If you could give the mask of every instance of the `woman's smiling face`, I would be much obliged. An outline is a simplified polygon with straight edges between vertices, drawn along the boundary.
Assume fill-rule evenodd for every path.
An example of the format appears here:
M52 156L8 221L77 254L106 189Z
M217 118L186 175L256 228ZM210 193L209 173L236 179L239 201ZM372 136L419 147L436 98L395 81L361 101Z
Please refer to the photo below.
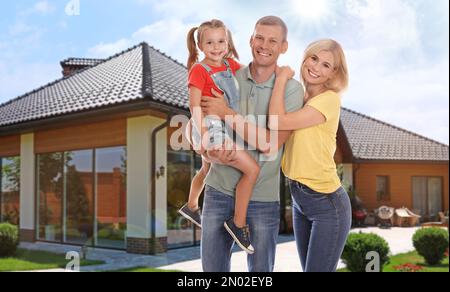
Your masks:
M314 54L305 60L301 70L303 79L307 85L318 85L326 83L333 78L335 71L335 59L333 54L329 51L322 50L316 54Z

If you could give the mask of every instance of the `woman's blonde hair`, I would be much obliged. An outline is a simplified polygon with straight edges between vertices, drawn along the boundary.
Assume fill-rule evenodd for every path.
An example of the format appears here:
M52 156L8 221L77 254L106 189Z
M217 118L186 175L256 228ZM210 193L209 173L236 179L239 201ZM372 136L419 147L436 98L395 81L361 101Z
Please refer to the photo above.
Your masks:
M215 19L202 23L199 27L195 27L190 30L187 37L187 45L189 52L189 56L187 64L188 70L190 70L194 64L198 62L199 56L197 44L200 44L202 41L202 37L205 30L210 29L214 29L223 28L227 35L228 48L228 52L225 58L232 58L239 59L239 56L235 48L231 33L222 21ZM196 43L195 33L197 30L197 41Z
M321 51L328 51L332 53L334 57L335 61L335 67L333 68L335 71L333 78L326 83L325 85L327 89L332 90L339 93L347 89L349 81L348 70L346 59L343 49L339 43L331 39L325 39L314 42L308 46L305 52L302 64L302 68L301 72L303 72L303 67L306 60L314 55L316 55ZM302 80L305 85L305 81L302 74Z

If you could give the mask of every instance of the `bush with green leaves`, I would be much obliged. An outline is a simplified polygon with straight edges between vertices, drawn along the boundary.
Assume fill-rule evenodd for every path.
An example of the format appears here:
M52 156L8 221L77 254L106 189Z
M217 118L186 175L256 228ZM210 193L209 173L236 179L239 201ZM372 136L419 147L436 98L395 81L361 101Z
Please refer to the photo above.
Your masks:
M424 258L427 264L431 265L435 265L440 263L445 257L445 253L449 246L449 235L448 230L437 227L432 227L430 228L424 228L417 230L413 237L413 244L418 253Z
M366 259L367 253L374 252L378 253L380 262L380 271L382 271L382 267L390 260L388 255L390 251L388 243L381 237L377 235L372 233L368 234L362 233L351 233L348 238L343 252L341 257L343 261L346 265L348 270L352 272L366 272L366 267L370 260Z
M17 226L5 223L1 224L0 225L0 257L8 257L12 256L16 253L17 247L19 243L18 228Z

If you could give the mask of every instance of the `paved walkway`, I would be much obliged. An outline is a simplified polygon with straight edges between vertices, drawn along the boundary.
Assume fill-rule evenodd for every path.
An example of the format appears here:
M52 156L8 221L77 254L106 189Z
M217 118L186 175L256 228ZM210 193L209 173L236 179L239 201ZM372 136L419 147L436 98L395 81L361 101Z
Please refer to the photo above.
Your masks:
M153 256L132 255L122 251L89 248L88 255L88 259L104 261L106 264L94 266L81 267L81 271L89 272L92 271L101 271L123 269L135 267L150 267L163 269L178 270L189 272L202 272L199 246L180 249L172 250L164 254ZM412 243L412 237L417 228L400 228L396 227L389 229L381 229L374 226L369 228L363 228L353 229L352 232L374 233L379 235L386 239L391 249L392 254L402 253L414 250ZM294 237L280 235L277 250L275 266L275 272L292 272L301 271L301 268L296 248ZM33 250L41 250L59 253L66 253L70 251L80 252L80 247L67 246L44 243L38 243L32 244L26 243L22 243L21 248ZM246 253L235 247L232 257L231 271L235 272L247 272ZM60 269L46 271L60 272L65 270ZM341 261L337 267L345 267Z

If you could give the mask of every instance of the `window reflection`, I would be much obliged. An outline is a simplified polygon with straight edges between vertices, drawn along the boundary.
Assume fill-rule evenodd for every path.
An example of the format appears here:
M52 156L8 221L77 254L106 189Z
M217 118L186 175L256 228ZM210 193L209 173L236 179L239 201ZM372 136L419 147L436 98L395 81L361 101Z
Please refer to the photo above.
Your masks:
M194 165L193 155L191 151L176 151L168 150L168 163L167 184L168 194L167 217L168 243L170 248L189 245L194 245L194 225L176 212L187 202L193 173Z
M62 237L62 210L63 188L63 168L64 158L63 153L53 153L49 154L42 154L38 156L38 185L37 189L38 193L38 204L39 208L38 217L38 239L48 241L61 241Z
M0 158L0 222L7 222L15 225L19 225L19 221L20 201L20 157L11 157L9 158Z
M125 249L126 223L126 154L125 147L110 148L41 154L37 157L37 172L38 214L37 223L39 240L84 245L91 245ZM94 167L94 155L95 157L95 170Z
M91 240L93 236L93 222L94 210L93 205L93 150L85 150L81 151L65 152L65 198L64 202L65 218L65 233L64 242L79 244L92 244Z
M126 154L125 147L119 147L115 148L99 149L96 152L96 178L97 200L97 218L96 222L97 234L97 238L96 245L100 246L116 248L125 248L126 230L127 217L126 216Z

